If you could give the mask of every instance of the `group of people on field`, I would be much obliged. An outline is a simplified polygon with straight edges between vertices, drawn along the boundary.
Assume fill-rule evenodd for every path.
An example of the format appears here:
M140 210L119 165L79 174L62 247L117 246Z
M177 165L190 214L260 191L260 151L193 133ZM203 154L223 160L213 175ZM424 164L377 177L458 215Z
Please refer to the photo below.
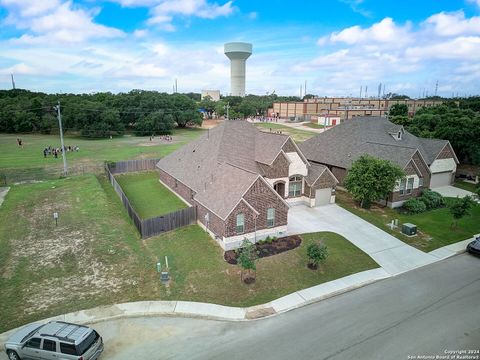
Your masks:
M47 156L51 155L55 158L59 158L58 157L62 152L63 150L67 152L73 152L73 151L77 152L79 151L79 147L77 146L64 146L64 148L57 148L50 146L46 147L45 147L43 151L44 158L47 158Z

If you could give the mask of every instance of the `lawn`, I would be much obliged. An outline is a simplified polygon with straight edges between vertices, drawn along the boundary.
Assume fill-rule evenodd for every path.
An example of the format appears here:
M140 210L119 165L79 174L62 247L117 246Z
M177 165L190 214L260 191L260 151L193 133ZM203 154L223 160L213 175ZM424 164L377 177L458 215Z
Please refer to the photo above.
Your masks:
M171 286L167 289L162 288L160 298L170 300L185 300L217 303L232 306L250 306L267 302L295 291L362 271L378 267L376 262L340 235L328 232L308 234L302 235L302 243L300 247L284 253L258 260L257 265L257 281L251 285L244 284L240 279L241 270L239 266L227 264L222 258L223 251L200 227L193 225L146 241L148 248L162 261L167 254L172 278ZM314 271L307 269L306 245L321 239L328 248L329 256L320 270Z
M378 266L372 259L339 235L326 233L304 235L301 247L283 254L258 260L257 283L248 287L240 281L240 267L224 262L221 248L199 227L194 225L142 241L112 187L103 176L86 175L37 183L12 186L0 210L0 332L33 321L68 312L116 303L146 300L185 300L209 302L235 306L244 306L264 303L297 290ZM318 271L307 270L306 244L321 238L328 247L330 255L322 269ZM172 280L169 289L160 284L155 264L158 258L163 262L164 255L168 256ZM57 227L52 216L54 211L60 214Z
M323 129L324 127L324 125L317 124L313 123L309 122L311 123L304 123L303 126L304 126L315 129Z
M259 127L264 131L270 131L270 129L273 131L279 131L283 134L291 136L296 142L302 142L316 135L317 133L311 131L298 129L275 123L266 122L261 122L259 123L255 123L255 126Z
M118 175L114 176L121 186L125 194L128 198L131 204L142 219L147 219L153 217L162 215L185 208L188 206L166 187L159 182L159 176L157 172L152 171L148 172L144 172Z
M203 130L196 128L189 128L185 129L173 129L173 142L167 142L157 137L150 141L148 137L139 137L128 135L111 139L100 139L94 140L76 136L66 135L64 141L66 146L77 146L81 149L77 152L67 152L67 160L69 166L84 164L100 163L106 160L113 161L132 159L161 157L170 153L202 134ZM11 168L17 169L24 168L62 167L62 160L61 155L56 159L51 156L44 158L43 149L49 146L60 147L59 135L24 134L0 134L0 169ZM22 138L24 148L19 148L16 142L16 138Z
M460 180L456 180L453 186L457 187L458 188L475 193L476 193L477 189L478 189L478 185Z
M403 214L396 210L375 205L369 210L362 209L353 201L348 193L338 190L336 200L337 204L392 235L422 251L428 252L447 245L470 238L473 234L480 233L480 205L476 204L473 208L470 215L465 217L459 221L457 228L452 229L453 218L448 208L441 208L414 215ZM407 237L400 232L402 223L412 223L418 226L419 235L414 237ZM398 219L400 229L396 230L392 230L386 225L394 219ZM450 198L447 198L447 203L454 200Z

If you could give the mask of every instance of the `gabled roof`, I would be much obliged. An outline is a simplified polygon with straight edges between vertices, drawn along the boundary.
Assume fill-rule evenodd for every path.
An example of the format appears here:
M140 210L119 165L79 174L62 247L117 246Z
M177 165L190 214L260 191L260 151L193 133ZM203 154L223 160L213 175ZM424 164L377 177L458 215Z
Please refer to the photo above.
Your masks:
M433 162L443 148L448 144L448 140L427 139L414 136L400 126L394 124L382 117L358 117L346 121L311 138L302 143L299 147L309 160L345 168L350 168L352 163L362 155L367 154L375 157L392 161L400 166L405 167L417 149L429 166ZM391 134L404 130L401 139L395 139Z
M281 151L283 146L289 137L284 135L259 131L255 126L245 121L226 121L207 132L199 138L163 158L157 163L158 167L196 192L195 199L217 215L224 219L238 202L258 177L263 175L260 163L265 164L271 164Z

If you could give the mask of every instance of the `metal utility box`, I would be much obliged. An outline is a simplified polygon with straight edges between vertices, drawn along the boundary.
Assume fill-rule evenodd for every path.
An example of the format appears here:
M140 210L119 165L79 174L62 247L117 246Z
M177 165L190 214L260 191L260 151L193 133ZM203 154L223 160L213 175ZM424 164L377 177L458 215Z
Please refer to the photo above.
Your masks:
M412 236L417 234L417 226L413 224L409 223L404 223L402 227L402 233L408 236Z

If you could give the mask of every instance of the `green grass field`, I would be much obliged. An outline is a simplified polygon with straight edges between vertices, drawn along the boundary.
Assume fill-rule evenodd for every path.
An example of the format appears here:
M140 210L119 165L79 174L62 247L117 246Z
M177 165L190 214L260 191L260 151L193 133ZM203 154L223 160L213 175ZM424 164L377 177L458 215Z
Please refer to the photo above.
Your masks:
M316 135L317 133L311 131L294 128L275 123L267 123L261 122L259 123L255 123L255 127L256 126L267 132L271 129L274 131L280 131L284 134L292 137L294 141L298 142L302 142Z
M143 219L147 219L153 217L162 215L185 208L188 206L167 188L159 182L159 177L158 172L146 172L116 175L115 177L137 213Z
M303 126L304 126L315 129L323 129L324 127L324 125L322 125L314 123L304 123Z
M196 128L188 128L186 129L174 129L173 134L173 142L162 141L158 136L150 142L149 137L139 137L127 135L110 139L101 139L93 140L80 137L67 135L64 140L65 145L77 146L81 149L77 152L66 152L69 166L97 163L105 161L115 161L132 159L161 157L170 153L202 134L203 130ZM51 155L44 159L43 150L47 146L60 147L59 135L46 135L0 134L0 168L16 168L62 167L62 158L54 159ZM16 142L16 138L21 138L24 144L23 148L19 148Z
M257 261L257 282L249 286L240 281L240 267L227 264L222 257L222 250L200 227L193 225L142 241L113 189L104 176L87 175L32 184L14 185L0 208L0 321L0 332L29 322L64 313L114 303L145 300L185 300L211 302L234 306L247 306L266 302L300 289L378 266L372 259L339 235L330 233L304 235L302 246L292 251ZM329 248L330 256L320 271L307 270L306 244L321 238ZM163 260L168 255L172 281L168 289L160 284L156 270L157 259ZM54 226L53 211L60 213L58 226Z
M464 190L469 191L475 193L480 185L467 182L459 180L456 180L453 186L460 188Z
M444 246L470 238L475 234L480 233L480 205L476 204L472 209L471 214L460 220L457 228L452 229L453 218L448 208L442 208L429 211L419 214L411 215L403 214L394 209L380 207L375 205L369 210L363 209L355 204L348 193L338 190L336 200L337 204L392 235L422 251L428 252ZM397 230L392 230L386 225L394 219L398 219L400 225L404 223L412 223L417 225L419 235L415 237L407 237ZM447 202L451 202L452 198L447 198Z

